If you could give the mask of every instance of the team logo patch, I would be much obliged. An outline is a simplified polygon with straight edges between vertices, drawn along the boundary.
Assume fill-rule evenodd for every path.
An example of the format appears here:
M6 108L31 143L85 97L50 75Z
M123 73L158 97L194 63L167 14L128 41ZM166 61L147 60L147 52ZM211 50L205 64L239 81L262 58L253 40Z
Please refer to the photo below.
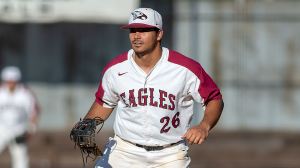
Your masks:
M148 18L147 15L146 15L143 13L139 11L135 11L131 13L133 16L133 20L139 19L144 20L146 20Z

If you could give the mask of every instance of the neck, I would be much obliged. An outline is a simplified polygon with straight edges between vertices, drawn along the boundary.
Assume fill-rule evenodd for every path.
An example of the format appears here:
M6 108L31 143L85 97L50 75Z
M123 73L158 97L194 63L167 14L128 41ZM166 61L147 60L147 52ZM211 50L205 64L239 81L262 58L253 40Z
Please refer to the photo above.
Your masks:
M4 83L4 85L8 90L11 94L12 93L16 90L17 86L17 84L15 83L7 82L9 83Z
M13 93L15 91L16 87L17 86L9 86L8 89L10 93Z
M159 47L156 47L153 51L149 53L143 54L134 53L134 59L137 64L142 70L148 74L156 64L158 62L162 55L162 49L159 45Z

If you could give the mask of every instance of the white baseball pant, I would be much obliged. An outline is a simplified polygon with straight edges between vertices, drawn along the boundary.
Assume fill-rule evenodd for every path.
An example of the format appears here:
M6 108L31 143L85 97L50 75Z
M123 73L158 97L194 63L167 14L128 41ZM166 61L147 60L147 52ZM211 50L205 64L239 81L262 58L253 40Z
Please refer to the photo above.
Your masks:
M3 131L0 135L0 154L7 146L9 150L10 151L12 164L12 168L28 168L29 166L29 159L27 153L27 145L24 143L17 143L15 140L15 136L9 133L9 131ZM2 129L0 129L0 130L4 130Z
M110 154L108 162L114 168L129 168L127 167L136 168L187 168L191 161L189 156L187 155L188 151L188 146L184 142L170 147L165 148L161 150L151 151L146 151L144 148L138 147L131 143L124 140L117 136L113 139L116 140L116 145L112 147L112 150Z

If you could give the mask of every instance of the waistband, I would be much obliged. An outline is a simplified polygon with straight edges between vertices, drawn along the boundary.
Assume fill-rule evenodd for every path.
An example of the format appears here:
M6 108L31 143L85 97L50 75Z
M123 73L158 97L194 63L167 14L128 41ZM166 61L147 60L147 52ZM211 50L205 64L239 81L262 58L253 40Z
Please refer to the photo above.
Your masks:
M177 142L164 145L160 146L151 146L143 145L131 142L127 140L123 139L122 138L118 136L120 139L124 141L134 145L138 147L143 148L147 151L152 151L163 150L163 149L177 145L181 143L183 143L186 141L182 140L181 140Z

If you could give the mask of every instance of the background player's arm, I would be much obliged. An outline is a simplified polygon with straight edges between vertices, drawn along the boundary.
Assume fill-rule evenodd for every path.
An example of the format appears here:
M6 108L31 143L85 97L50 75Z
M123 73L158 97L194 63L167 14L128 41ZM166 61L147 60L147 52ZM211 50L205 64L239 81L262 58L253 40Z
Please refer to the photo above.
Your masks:
M38 103L37 98L33 92L27 87L26 88L28 92L28 98L30 101L31 102L28 110L29 114L29 123L28 132L26 133L31 134L27 136L30 136L35 133L36 133L38 122L39 116L41 112L40 107Z
M87 118L91 119L97 117L99 117L103 119L104 120L105 120L109 117L113 110L113 108L106 108L102 106L98 103L95 101L92 105L90 109L84 118L87 119Z
M219 119L221 115L224 105L223 101L222 99L218 99L216 100L212 100L208 102L205 109L203 118L200 124L190 128L183 136L190 144L200 144L206 139L208 135L210 130L215 126Z

